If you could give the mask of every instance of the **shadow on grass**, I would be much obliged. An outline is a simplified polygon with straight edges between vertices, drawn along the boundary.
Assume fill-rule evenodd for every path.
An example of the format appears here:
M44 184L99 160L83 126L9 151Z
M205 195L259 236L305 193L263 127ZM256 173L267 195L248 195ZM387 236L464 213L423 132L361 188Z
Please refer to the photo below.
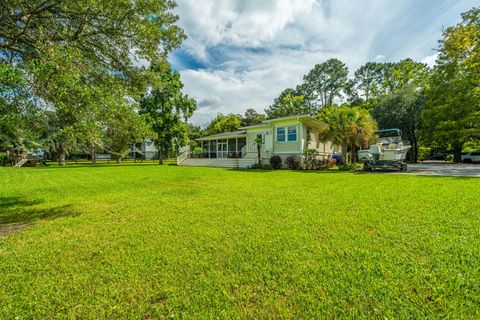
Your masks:
M36 206L44 201L23 199L19 197L0 197L0 226L10 224L28 224L40 220L53 219L70 216L78 216L80 213L74 210L71 205L66 205L47 208L39 208Z
M108 164L101 164L93 165L89 163L80 163L76 164L66 164L68 165L61 167L63 166L54 165L46 167L40 166L35 167L43 169L41 170L63 169L87 168L94 168L115 167L119 167L117 168L124 167L122 168L129 167L148 167L157 166L155 167L162 166L170 166L170 164L159 165L158 163L138 163L118 164L114 163Z
M480 177L474 176L469 176L464 174L438 173L432 174L426 173L416 170L409 170L406 172L402 172L395 170L381 169L383 170L378 170L367 172L362 170L358 170L352 173L360 175L379 175L400 176L415 177L420 179L431 178L441 179L462 180L479 180L480 182Z
M286 172L291 172L307 174L333 174L341 172L346 172L348 171L328 170L299 170L285 169L271 170L251 169L245 169L239 168L241 169L231 168L233 169L228 169L226 170L232 171L250 173L265 173Z

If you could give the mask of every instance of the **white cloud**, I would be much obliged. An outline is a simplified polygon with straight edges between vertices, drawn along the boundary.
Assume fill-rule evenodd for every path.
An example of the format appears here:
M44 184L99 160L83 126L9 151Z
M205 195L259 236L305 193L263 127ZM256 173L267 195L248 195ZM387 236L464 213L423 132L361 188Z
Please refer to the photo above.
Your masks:
M184 44L188 51L199 58L206 59L205 51L207 47L222 44L245 46L259 46L271 40L300 14L307 14L315 0L249 0L237 1L233 0L213 1L181 0L179 6L180 22L189 36L189 40Z
M438 57L439 53L438 52L434 54L424 57L421 61L422 63L426 63L429 67L433 67L436 63L436 61Z
M442 26L452 25L458 21L460 12L468 10L477 0L465 0L460 3L452 0L425 0L420 3L415 0L392 1L388 0L369 0L361 1L339 0L179 0L178 12L181 25L189 37L182 46L183 51L202 66L199 70L198 64L192 69L188 69L189 63L177 63L188 68L180 70L186 91L199 101L199 107L193 118L194 123L204 124L214 117L216 113L243 113L248 106L263 111L284 88L293 87L301 82L303 75L315 65L329 58L339 58L347 64L351 72L368 61L396 61L409 57L431 64L435 60L432 50L441 36ZM177 58L172 58L174 65Z

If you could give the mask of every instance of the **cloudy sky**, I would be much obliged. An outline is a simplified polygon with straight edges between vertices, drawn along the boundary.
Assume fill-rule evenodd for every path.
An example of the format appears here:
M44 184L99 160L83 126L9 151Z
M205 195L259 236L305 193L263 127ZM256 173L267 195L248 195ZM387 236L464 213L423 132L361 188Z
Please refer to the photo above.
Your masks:
M189 37L180 48L173 53L170 59L175 69L180 71L186 92L197 100L198 108L192 120L194 124L205 125L218 113L244 113L246 108L252 107L261 113L284 88L293 87L302 82L302 77L316 64L333 57L339 58L347 64L351 73L357 68L368 61L396 61L408 57L431 64L435 62L435 50L443 28L456 24L460 19L460 14L478 4L478 0L178 0L179 23Z

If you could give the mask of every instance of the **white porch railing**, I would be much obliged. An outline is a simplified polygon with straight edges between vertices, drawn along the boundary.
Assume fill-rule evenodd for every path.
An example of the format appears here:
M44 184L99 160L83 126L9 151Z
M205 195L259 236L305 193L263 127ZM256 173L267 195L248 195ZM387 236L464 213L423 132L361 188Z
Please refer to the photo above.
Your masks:
M180 154L179 155L177 158L177 165L179 165L185 161L188 157L189 153L189 146L184 146L186 147L181 147L179 150Z
M254 157L258 157L258 152L256 143L251 145L245 145L241 150L241 157L244 158L247 154L252 153L256 156ZM264 152L264 145L262 144L260 152L261 152L262 155Z

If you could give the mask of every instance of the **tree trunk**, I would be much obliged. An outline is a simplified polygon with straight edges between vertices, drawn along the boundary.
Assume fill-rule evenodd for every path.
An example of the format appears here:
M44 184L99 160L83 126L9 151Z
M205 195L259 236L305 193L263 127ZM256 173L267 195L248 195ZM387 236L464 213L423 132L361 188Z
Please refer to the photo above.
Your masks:
M348 148L347 144L342 144L342 161L344 164L348 164L348 154L347 150Z
M257 143L257 147L258 159L258 165L261 166L261 144L259 143Z
M136 163L136 159L137 161L136 156L136 143L133 143L133 149L132 147L133 153L134 162Z
M59 166L65 166L66 162L66 153L65 146L62 144L59 145L58 156L58 160Z
M91 152L91 157L92 165L95 166L96 164L96 148L94 147L92 147Z
M161 148L158 149L159 159L159 165L163 165L164 164L163 157L163 153L161 149Z
M356 147L353 143L351 146L350 155L350 161L353 165L356 161Z
M457 142L458 143L454 143L453 147L454 155L454 162L456 163L460 163L461 161L461 154L463 147L463 143Z
M413 163L417 163L418 161L418 143L417 139L415 135L413 135L412 147L413 157L412 161Z
M123 159L122 160L122 156L119 155L116 159L116 163L119 164L121 164Z

